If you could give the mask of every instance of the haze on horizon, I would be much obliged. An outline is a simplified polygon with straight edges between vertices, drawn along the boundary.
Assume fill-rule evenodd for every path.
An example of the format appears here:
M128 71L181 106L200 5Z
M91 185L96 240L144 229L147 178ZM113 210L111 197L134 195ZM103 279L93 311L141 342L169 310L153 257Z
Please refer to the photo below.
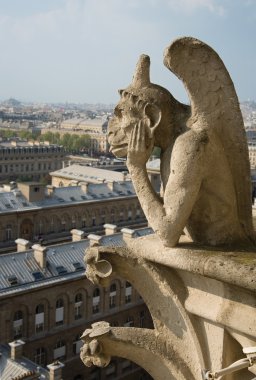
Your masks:
M0 101L13 97L22 101L47 102L102 103L108 104L117 102L119 96L117 90L128 86L131 81L134 68L140 54L145 53L151 57L151 80L167 88L178 100L187 102L187 96L182 83L163 65L163 50L173 39L185 35L199 38L214 48L223 60L235 85L240 101L256 98L256 51L255 46L256 24L256 0L71 0L0 0L0 39L2 56L0 62L1 81L0 86Z

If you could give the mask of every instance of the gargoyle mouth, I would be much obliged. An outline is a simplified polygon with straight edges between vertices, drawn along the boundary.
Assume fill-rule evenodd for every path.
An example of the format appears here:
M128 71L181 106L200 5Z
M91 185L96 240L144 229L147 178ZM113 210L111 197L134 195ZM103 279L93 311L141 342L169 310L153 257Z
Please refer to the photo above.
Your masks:
M111 152L116 156L122 158L122 157L126 157L127 155L127 144L121 144L119 145L112 145L110 148L110 152Z

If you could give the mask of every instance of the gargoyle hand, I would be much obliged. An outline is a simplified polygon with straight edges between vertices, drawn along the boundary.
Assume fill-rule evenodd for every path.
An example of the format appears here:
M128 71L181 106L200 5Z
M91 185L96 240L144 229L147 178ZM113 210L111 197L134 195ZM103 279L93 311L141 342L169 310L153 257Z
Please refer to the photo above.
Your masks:
M128 146L127 165L143 167L145 166L152 152L154 145L154 139L150 129L143 121L139 121L134 127L131 134Z

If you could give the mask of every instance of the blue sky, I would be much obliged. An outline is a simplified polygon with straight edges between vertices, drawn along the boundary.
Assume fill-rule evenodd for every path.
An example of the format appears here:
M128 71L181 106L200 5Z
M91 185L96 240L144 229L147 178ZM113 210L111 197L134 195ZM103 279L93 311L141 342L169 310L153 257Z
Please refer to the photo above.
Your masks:
M240 100L256 99L256 0L38 0L0 0L0 44L1 48L0 71L0 100L12 97L26 101L44 102L115 103L118 99L117 89L126 87L130 83L135 65L140 54L145 53L151 56L151 80L169 89L175 97L181 101L187 101L187 96L182 83L163 66L163 50L175 38L186 35L198 38L212 46L222 58L228 69L235 85Z

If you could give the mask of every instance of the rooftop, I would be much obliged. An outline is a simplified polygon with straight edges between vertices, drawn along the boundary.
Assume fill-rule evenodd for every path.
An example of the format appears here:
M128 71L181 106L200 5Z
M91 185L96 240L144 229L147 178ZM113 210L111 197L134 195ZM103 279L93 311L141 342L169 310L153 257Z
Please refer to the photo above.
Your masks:
M62 125L68 124L72 124L76 126L96 126L100 127L107 121L106 117L102 117L104 118L96 118L92 119L88 118L75 118L64 120L62 123Z
M7 379L5 380L14 379L12 380L21 379L33 379L31 378L48 379L48 371L37 365L24 357L14 360L10 358L10 351L8 345L4 345L0 344L0 377L2 380Z
M124 181L124 173L117 172L115 171L102 169L94 167L78 165L79 164L74 164L56 171L50 173L51 176L77 180L89 182L96 183L104 181L106 182L113 181Z
M5 296L35 288L47 286L47 285L85 276L85 270L84 257L86 249L90 246L90 241L87 239L79 241L59 244L46 247L46 266L43 270L35 259L33 248L23 252L17 252L0 255L0 265L1 269L0 276L0 298ZM110 235L103 235L100 240L100 245L105 246L122 246L126 245L121 232ZM152 229L148 227L141 229L135 230L134 237L136 238L147 235L152 233Z
M94 202L116 198L135 196L135 192L131 181L126 181L122 182L113 182L113 188L110 188L107 183L90 183L86 190L82 185L54 188L52 195L46 195L45 198L39 201L29 202L19 189L15 188L7 192L3 187L0 187L0 214L5 213L20 212L31 209L39 209L49 207L56 207L64 205L69 205L81 203ZM80 179L82 181L81 176Z

